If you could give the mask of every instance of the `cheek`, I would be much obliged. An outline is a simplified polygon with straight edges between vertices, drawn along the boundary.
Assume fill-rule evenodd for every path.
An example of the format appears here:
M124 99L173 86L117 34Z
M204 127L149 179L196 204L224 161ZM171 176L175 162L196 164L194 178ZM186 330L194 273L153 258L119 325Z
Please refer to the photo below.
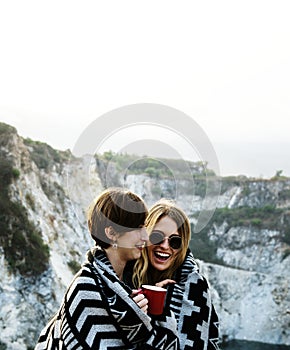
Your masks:
M180 250L173 250L173 252L171 258L174 259L175 259L178 254L179 256Z
M147 251L149 259L150 260L152 260L153 251L153 247L155 246L151 245L147 247Z

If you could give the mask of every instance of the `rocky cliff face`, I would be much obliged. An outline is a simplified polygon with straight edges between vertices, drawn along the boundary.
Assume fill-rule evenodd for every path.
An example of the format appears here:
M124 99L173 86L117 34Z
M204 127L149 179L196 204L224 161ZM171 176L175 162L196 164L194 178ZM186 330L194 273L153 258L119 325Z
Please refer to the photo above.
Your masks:
M87 158L79 159L72 158L70 154L59 153L40 143L26 142L16 134L16 130L6 128L0 135L0 144L1 166L4 161L10 161L12 172L19 175L13 177L8 187L9 200L12 204L17 203L22 210L18 211L28 220L36 234L40 234L43 244L49 247L49 258L44 269L40 271L36 268L46 258L36 252L45 249L41 246L34 250L31 249L27 255L23 252L31 243L33 237L24 230L19 233L19 237L12 237L10 243L6 244L10 234L16 236L17 227L21 224L13 225L13 212L1 213L1 221L7 225L1 226L0 297L0 349L31 349L35 343L40 330L55 311L63 296L66 287L70 282L76 270L84 259L85 252L93 244L86 228L85 208L90 204L90 199L86 192L82 190L81 176L77 176L87 164ZM77 199L72 205L70 196L68 192L67 179L68 173L72 174L71 186L74 187L74 193ZM96 172L95 191L99 192L102 187ZM13 244L17 244L17 239L22 241L17 251L13 251ZM33 266L28 265L31 259L35 260ZM45 153L48 150L55 154L55 160L49 152ZM4 190L1 182L1 195ZM9 227L14 228L8 234ZM75 207L79 208L78 212Z
M202 203L202 183L196 178L194 185L192 179L173 179L145 173L121 175L117 165L111 162L109 175L106 161L92 157L74 158L69 152L59 152L42 143L22 139L12 127L0 123L0 178L1 182L0 249L0 349L32 349L42 328L57 309L67 286L84 258L86 250L93 244L87 229L85 212L94 197L107 185L123 185L143 196L149 205L162 196L174 198L178 187L177 203L189 214L193 226ZM244 178L222 178L222 190L217 203L218 208L215 215L203 231L192 235L191 247L200 262L203 273L207 275L211 285L216 308L220 316L222 336L226 339L243 339L280 344L290 344L290 275L289 271L290 255L289 239L290 231L290 180L280 177L270 180L256 180ZM189 190L192 186L196 189L193 196Z

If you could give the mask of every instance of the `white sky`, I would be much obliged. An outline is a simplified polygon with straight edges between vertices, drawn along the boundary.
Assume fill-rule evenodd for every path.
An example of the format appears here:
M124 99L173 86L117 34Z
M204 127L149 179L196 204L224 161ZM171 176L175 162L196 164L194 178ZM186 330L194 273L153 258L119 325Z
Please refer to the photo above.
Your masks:
M167 105L182 111L193 118L209 137L216 151L222 175L239 174L268 177L273 176L277 170L283 170L285 175L290 176L290 65L290 2L277 0L223 1L172 1L168 0L126 1L61 1L12 1L0 1L0 120L16 127L20 135L45 142L58 149L72 149L81 132L100 115L124 105L147 102Z

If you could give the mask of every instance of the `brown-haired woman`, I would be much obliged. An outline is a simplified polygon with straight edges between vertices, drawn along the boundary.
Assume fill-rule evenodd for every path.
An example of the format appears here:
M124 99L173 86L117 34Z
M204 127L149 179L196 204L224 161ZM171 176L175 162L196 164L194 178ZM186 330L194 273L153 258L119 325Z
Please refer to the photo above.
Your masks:
M146 249L142 252L142 256L135 264L132 277L134 286L138 288L143 284L150 284L162 287L167 287L167 296L165 306L165 310L170 310L174 312L177 321L178 333L180 344L180 349L194 349L198 350L203 349L219 349L218 344L219 339L218 324L218 318L213 306L207 281L199 272L198 266L194 259L192 254L189 249L189 243L191 235L190 221L181 208L177 207L172 201L162 199L151 208L145 222L146 228L149 234L149 243Z
M176 324L174 316L167 315L163 319L157 320L147 315L147 299L130 288L123 281L123 271L128 261L139 259L148 237L144 224L147 214L147 209L142 199L132 192L118 188L110 188L101 193L89 210L88 224L91 235L97 245L87 254L87 260L74 278L65 295L59 311L42 331L35 349L63 349L98 349L102 350L111 349L178 349L178 339L176 333Z

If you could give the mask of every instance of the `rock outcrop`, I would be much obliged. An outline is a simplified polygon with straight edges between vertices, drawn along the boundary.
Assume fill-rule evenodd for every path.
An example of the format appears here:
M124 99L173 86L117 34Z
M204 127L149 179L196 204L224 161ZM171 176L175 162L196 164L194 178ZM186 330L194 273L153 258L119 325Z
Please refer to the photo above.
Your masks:
M93 199L108 183L128 187L145 198L149 206L162 196L176 199L177 203L187 212L194 227L202 205L202 184L199 177L188 179L144 173L124 173L119 171L117 165L112 162L109 176L106 162L99 157L85 156L81 158L74 158L69 151L63 152L57 151L45 144L21 138L14 128L0 123L0 155L1 205L0 252L0 349L20 350L33 348L40 331L58 307L65 290L84 258L86 251L93 243L86 226L86 209ZM192 235L191 246L204 274L208 276L217 310L220 316L222 335L224 339L242 339L277 344L290 344L290 248L289 244L290 226L290 179L281 177L267 180L238 177L220 179L222 183L221 192L216 203L217 211L203 231ZM29 225L29 233L12 214L20 212L22 220ZM20 240L16 253L12 248ZM30 259L35 259L34 264L29 264Z

